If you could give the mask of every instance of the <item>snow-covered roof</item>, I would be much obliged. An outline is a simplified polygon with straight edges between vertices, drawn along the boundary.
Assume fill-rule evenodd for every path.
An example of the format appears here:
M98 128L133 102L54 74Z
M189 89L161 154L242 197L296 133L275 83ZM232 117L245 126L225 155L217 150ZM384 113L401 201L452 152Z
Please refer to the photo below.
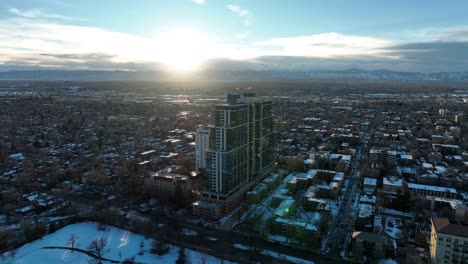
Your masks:
M11 154L9 157L13 159L21 160L25 159L24 155L21 153L14 153L16 154Z
M446 168L442 166L435 166L435 167L437 173L442 174L446 173Z
M460 208L465 208L467 207L463 201L458 199L454 199L446 198L431 196L426 196L426 199L429 200L433 200L439 202L444 202L450 204L450 205L453 209Z
M413 158L411 154L401 154L400 157L401 159L408 160L413 160Z
M342 172L337 172L333 178L332 181L334 181L338 182L343 180L344 178L344 173Z
M422 166L424 169L433 169L433 165L429 163L423 163Z
M283 200L275 211L274 215L281 217L287 214L290 210L290 208L294 206L295 200L291 197L287 197L287 198Z
M376 196L374 195L370 196L366 195L361 195L360 198L360 203L362 203L375 204L376 202Z
M411 189L429 190L439 192L447 192L456 194L458 192L453 188L436 186L424 185L420 184L408 183L408 188Z
M267 185L263 183L259 183L259 184L255 186L252 190L247 193L251 194L256 194L261 192L267 189Z
M296 226L304 228L306 227L308 223L306 221L300 220L296 220L288 219L280 217L276 218L275 222L281 223L293 226Z
M16 210L16 212L18 212L22 213L30 211L34 209L32 205L28 205L28 206L23 207Z
M398 179L393 177L384 177L383 179L383 183L384 185L399 186L401 187L403 184L403 183L402 179Z
M313 231L318 231L318 229L317 225L309 223L308 223L305 228L306 230Z
M423 178L432 178L437 179L438 177L437 175L431 172L432 173L426 173L418 177Z
M358 217L361 218L365 218L370 217L373 213L374 207L372 205L368 204L359 204L359 212Z
M261 181L264 183L268 183L276 180L280 177L279 174L275 173L273 174L272 174L263 180Z
M364 185L377 185L377 179L371 178L364 178Z

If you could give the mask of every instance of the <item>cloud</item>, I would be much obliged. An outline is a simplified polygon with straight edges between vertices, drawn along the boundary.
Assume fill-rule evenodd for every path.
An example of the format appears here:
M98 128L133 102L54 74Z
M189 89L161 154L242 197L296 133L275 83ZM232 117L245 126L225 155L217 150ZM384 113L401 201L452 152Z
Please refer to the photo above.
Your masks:
M399 39L403 42L409 43L410 42L420 43L425 42L468 42L468 26L455 26L451 27L433 27L425 28L414 30L408 30L394 33L389 35L388 37Z
M21 10L16 8L11 8L7 11L12 14L18 16L26 18L41 18L54 19L67 20L71 20L72 18L67 16L59 15L60 14L47 13L40 9Z
M49 65L69 67L74 66L82 67L87 61L90 67L98 66L97 60L105 61L108 65L112 63L130 65L134 64L151 65L158 63L163 63L167 65L176 65L181 68L189 64L196 65L206 60L218 57L226 57L243 58L244 51L235 45L220 43L217 39L187 30L168 32L162 32L153 38L141 37L130 34L111 31L99 28L55 23L41 21L40 19L16 18L0 19L0 64L22 61L26 64L33 65Z
M366 70L390 70L408 72L466 72L468 68L468 42L454 41L440 41L405 43L387 40L376 41L371 38L341 35L338 42L334 36L332 42L328 37L322 38L313 35L294 38L282 38L256 43L267 48L253 51L257 56L234 61L223 59L208 62L208 67L212 69L259 70L297 71L320 70L343 70L353 68L358 68ZM308 46L304 49L296 50L291 48L297 42L306 42ZM330 53L322 53L322 47L326 47L325 51ZM284 46L293 49L285 51Z
M205 3L205 0L192 0L193 2L200 5Z
M397 54L400 58L398 61L402 67L403 70L412 71L434 72L441 71L467 71L468 67L468 42L465 42L445 39L445 41L424 42L412 43L407 43L393 46L388 48L390 53Z
M98 60L106 62L119 64L131 62L136 63L150 63L158 61L158 54L149 52L158 48L153 40L123 33L115 32L97 28L59 24L39 21L27 18L12 18L0 20L0 64L19 60L32 65L79 65L85 63L86 61L91 62L96 66Z
M455 42L468 42L468 26L464 26L462 27L457 27L445 28L441 29L439 28L431 29L427 29L422 31L423 36L429 41Z
M106 60L114 58L114 56L112 55L99 53L79 54L49 54L45 53L43 54L39 54L40 56L53 57L59 59L89 59L102 60Z
M241 8L240 6L232 4L228 4L226 7L232 12L238 15L243 18L244 25L250 25L252 16L251 12L249 10Z
M162 64L155 62L123 62L115 61L113 56L106 54L91 53L93 54L17 54L0 63L0 69L32 69L36 68L55 69L82 70L124 70L129 71L162 70L165 68ZM4 55L0 53L0 58Z
M248 32L243 32L236 34L236 38L240 39L244 39L248 37L250 33Z
M364 36L357 36L340 34L340 33L331 32L331 33L318 34L314 35L285 38L277 38L265 41L257 42L256 45L269 49L274 51L272 55L287 56L295 56L318 57L324 58L335 57L357 56L361 55L381 57L390 57L386 48L395 44L394 42L389 40Z
M189 59L195 64L205 61L218 61L219 68L285 69L290 70L325 69L345 69L354 67L371 70L382 69L431 72L442 71L465 71L468 67L468 27L460 27L445 29L426 29L414 33L416 41L412 42L367 36L349 35L334 32L294 37L268 39L251 44L245 41L246 35L231 36L233 40L224 42L218 39L188 30L166 34L160 33L154 39L92 27L63 24L59 21L43 20L44 14L31 12L7 18L0 18L0 69L7 67L39 67L77 69L101 69L146 70L154 69L178 60L183 64ZM232 4L230 10L242 17L250 16L250 12Z

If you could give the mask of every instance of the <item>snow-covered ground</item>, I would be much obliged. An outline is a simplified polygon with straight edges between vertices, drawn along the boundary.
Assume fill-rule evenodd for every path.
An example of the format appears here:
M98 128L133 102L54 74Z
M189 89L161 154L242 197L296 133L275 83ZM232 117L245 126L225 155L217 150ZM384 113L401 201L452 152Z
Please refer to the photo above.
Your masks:
M83 253L62 249L41 249L44 247L50 246L71 247L69 239L73 233L78 237L75 247L86 250L91 242L98 238L103 238L108 241L107 248L110 250L102 256L108 259L120 261L130 258L135 257L135 261L141 263L174 263L178 257L179 248L175 246L170 246L170 252L162 256L155 255L150 252L152 239L146 239L142 236L125 230L109 226L105 231L98 230L98 224L94 222L87 222L69 225L59 230L40 239L27 244L17 249L14 258L10 252L4 253L0 258L0 263L28 264L33 263L40 264L44 263L49 264L58 264L62 263L73 264L87 264L91 257ZM186 249L186 254L193 263L197 263L202 259L202 254L198 252ZM207 256L207 263L219 263L218 259L212 256Z
M315 262L307 260L306 260L283 254L267 250L259 250L260 254L271 256L278 259L282 260L286 260L293 263L308 264L312 264ZM255 250L251 248L251 247L240 244L234 244L233 246L236 248L243 250L250 251Z
M182 232L184 235L189 236L195 236L199 234L195 231L186 229L183 229Z
M331 213L332 216L335 217L338 215L340 204L340 202L330 199L321 199L325 201L326 201L329 207L330 207Z
M381 264L397 264L397 262L395 260L391 259L384 259L386 260L382 260L378 263Z
M461 195L466 202L468 199L468 192L461 192Z

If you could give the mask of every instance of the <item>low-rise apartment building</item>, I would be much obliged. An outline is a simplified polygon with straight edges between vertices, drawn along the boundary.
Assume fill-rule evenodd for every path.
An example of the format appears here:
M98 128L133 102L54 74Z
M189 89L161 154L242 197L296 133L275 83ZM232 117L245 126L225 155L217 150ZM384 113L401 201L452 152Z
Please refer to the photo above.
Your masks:
M468 263L468 224L465 222L460 222L443 218L432 218L431 221L432 225L430 247L431 263L445 264L446 263L454 264L461 263Z

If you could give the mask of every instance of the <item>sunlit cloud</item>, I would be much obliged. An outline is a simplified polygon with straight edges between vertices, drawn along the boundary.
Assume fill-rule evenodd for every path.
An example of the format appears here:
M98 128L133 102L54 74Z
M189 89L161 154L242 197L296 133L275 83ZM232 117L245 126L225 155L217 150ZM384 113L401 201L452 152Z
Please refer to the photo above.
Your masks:
M330 57L352 56L363 55L386 56L386 47L397 44L394 42L389 40L363 36L358 36L346 35L332 32L328 33L305 36L285 38L277 38L256 43L258 46L275 48L275 54L283 56L303 56L327 58Z
M142 38L128 34L109 31L97 28L89 27L77 26L35 21L30 19L22 18L14 18L0 21L0 48L10 48L14 47L15 53L46 53L69 54L103 53L114 54L117 59L126 60L137 60L147 57L137 48L144 48L148 49L151 44L147 39Z
M193 2L200 5L205 3L205 0L192 0Z
M241 32L243 33L238 33L236 36L236 38L240 39L244 39L248 37L249 36L249 32Z
M191 29L173 29L167 32L160 32L153 38L142 37L124 33L115 32L98 28L60 24L33 20L28 18L12 18L0 20L0 63L23 61L32 64L46 64L50 61L55 65L61 61L69 63L83 63L88 60L96 60L89 54L107 55L101 59L114 63L162 63L171 67L181 69L191 69L196 67L206 60L231 54L230 50L234 50L231 46L219 43L217 39Z
M222 39L195 28L186 27L166 29L155 33L154 37L145 37L98 28L74 25L61 23L60 15L48 14L42 11L29 10L25 11L13 8L8 11L15 16L0 19L0 65L40 66L54 68L111 70L115 69L132 70L155 69L164 65L166 69L183 70L192 70L201 68L210 60L223 59L243 61L265 65L270 64L278 68L285 67L285 62L294 61L295 68L310 67L312 58L319 66L329 62L355 66L364 64L370 67L375 67L396 69L404 64L407 70L419 63L431 71L443 64L455 65L459 68L466 65L462 55L468 41L468 27L460 27L441 29L425 29L414 33L413 43L401 39L397 40L367 36L347 35L334 32L294 37L266 39L252 43L248 41L252 37L249 32L234 34L230 40ZM229 10L243 18L251 16L249 11L235 5L228 5ZM460 45L422 45L426 43L443 43L454 42ZM438 61L437 65L429 67L431 61Z
M218 58L224 58L238 60L245 60L265 56L293 56L316 57L362 56L361 55L390 58L395 55L386 54L385 47L394 43L387 40L367 37L351 36L335 33L331 33L291 38L278 38L259 42L254 45L242 45L234 43L226 43L217 38L193 29L171 29L157 34L152 38L148 38L91 27L78 26L41 22L26 18L0 19L0 62L15 61L21 61L32 64L45 64L60 65L60 61L78 65L91 61L98 65L97 61L101 60L116 64L137 63L141 64L162 63L172 69L187 70L196 69L206 61ZM237 38L244 38L248 36L244 35Z
M54 19L69 20L73 19L70 17L57 14L49 13L48 13L40 9L36 9L22 10L15 8L9 8L8 12L14 15L26 18L43 18Z
M238 15L243 18L243 21L245 25L250 25L252 16L251 12L249 10L241 8L240 6L232 4L228 4L227 7L230 11Z

